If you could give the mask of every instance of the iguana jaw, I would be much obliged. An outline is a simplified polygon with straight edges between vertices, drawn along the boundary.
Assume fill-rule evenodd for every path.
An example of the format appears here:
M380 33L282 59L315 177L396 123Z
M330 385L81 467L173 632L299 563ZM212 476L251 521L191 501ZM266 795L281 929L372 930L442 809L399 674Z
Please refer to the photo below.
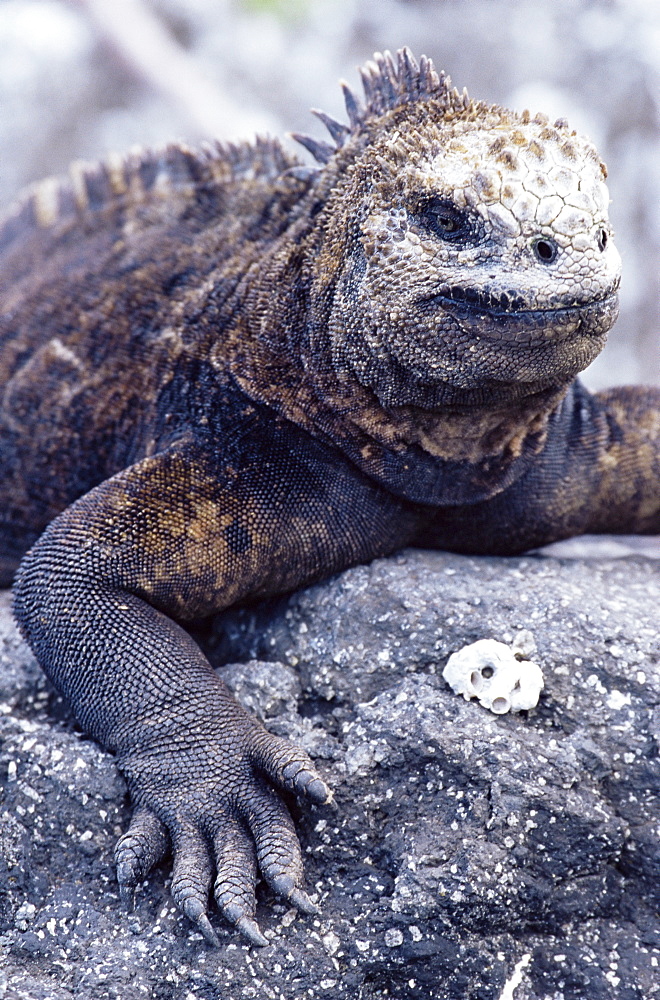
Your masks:
M618 279L610 292L594 300L549 308L526 308L522 298L513 299L507 308L504 296L492 296L476 290L449 286L423 302L424 306L439 309L453 317L464 329L470 328L478 336L489 340L510 343L522 342L530 347L530 336L537 342L560 344L575 338L603 338L616 320L618 313Z

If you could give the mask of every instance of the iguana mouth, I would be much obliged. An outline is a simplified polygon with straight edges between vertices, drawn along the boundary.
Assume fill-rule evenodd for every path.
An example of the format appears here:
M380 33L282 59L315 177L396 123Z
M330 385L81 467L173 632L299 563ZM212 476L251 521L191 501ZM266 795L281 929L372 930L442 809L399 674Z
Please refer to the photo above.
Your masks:
M458 319L467 319L484 337L500 340L517 341L522 333L530 333L536 330L545 338L559 343L578 334L585 336L601 336L612 326L618 315L618 283L606 294L599 298L566 306L546 308L530 308L528 302L522 296L506 293L494 294L470 288L446 286L438 293L424 300L427 305L438 306Z

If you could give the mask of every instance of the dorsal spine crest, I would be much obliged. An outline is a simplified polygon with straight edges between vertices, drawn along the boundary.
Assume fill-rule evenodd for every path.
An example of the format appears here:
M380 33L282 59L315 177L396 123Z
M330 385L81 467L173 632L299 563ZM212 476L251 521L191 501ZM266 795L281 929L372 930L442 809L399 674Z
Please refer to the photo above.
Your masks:
M240 180L258 180L273 181L282 174L304 168L298 159L287 153L277 139L258 137L252 142L207 142L194 149L180 143L170 144L160 149L146 151L138 147L124 155L112 154L97 162L75 161L62 178L49 178L31 186L0 223L0 249L8 246L27 228L45 228L87 212L100 210L125 197L140 198L154 192L166 195L168 191L193 191L201 186L220 184Z
M348 137L359 132L368 123L403 105L415 102L437 101L445 114L464 114L473 110L478 111L481 106L473 104L466 90L460 92L451 86L450 78L442 72L438 73L430 59L424 56L417 62L408 48L401 48L394 57L390 52L378 53L359 70L364 94L364 101L343 81L342 86L349 125L342 124L321 111L313 110L313 114L322 121L330 133L334 146L298 132L292 137L306 148L318 162L325 164L336 150L343 147Z

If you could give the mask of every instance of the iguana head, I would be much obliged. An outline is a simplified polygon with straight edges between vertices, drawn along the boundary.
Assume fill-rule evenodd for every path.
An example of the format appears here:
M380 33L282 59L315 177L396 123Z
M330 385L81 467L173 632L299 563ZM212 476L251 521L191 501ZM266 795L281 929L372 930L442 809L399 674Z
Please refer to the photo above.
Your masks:
M363 73L368 106L360 107L350 90L346 101L352 127L343 129L323 116L340 148L316 147L316 155L329 160L326 171L336 170L323 215L325 242L316 264L319 276L333 273L334 289L331 328L334 346L364 383L374 388L383 403L432 403L434 399L514 385L542 387L568 381L596 357L617 314L620 259L611 239L605 169L591 143L568 128L567 123L474 102L452 89L424 58L418 66L404 49L396 60L381 55Z

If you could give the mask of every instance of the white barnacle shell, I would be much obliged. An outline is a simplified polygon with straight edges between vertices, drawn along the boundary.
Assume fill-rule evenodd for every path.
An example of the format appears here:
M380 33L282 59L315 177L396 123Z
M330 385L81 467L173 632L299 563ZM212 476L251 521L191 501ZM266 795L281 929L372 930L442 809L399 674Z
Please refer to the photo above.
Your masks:
M451 655L443 671L443 677L457 694L462 694L465 699L477 698L481 705L496 714L521 711L536 706L543 686L543 678L541 668L532 661L518 658L510 646L492 639L483 639L464 647Z

